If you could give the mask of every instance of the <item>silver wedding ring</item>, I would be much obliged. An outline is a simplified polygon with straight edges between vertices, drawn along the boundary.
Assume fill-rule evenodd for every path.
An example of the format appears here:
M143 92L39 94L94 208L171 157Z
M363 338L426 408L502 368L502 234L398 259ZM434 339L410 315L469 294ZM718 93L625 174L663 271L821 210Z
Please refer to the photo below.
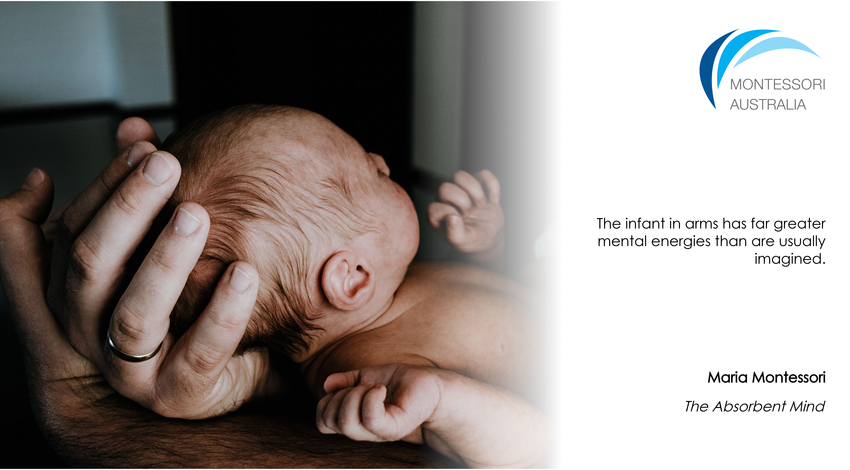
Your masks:
M124 352L119 349L114 343L110 336L107 330L107 339L108 345L112 352L118 358L127 362L142 362L150 359L154 357L160 350L162 346L162 341L160 344L153 352L147 354L141 355L131 355Z

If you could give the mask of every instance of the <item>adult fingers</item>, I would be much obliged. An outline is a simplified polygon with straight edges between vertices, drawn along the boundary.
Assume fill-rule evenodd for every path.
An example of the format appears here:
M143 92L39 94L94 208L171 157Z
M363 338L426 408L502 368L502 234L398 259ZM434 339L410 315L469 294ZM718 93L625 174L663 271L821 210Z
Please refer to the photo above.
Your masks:
M19 189L0 200L0 227L6 227L12 225L17 226L26 222L38 225L45 221L51 208L53 197L53 185L52 180L46 172L34 167L27 176Z
M58 229L61 217L67 207L74 201L69 200L53 211L47 218L45 222L41 226L50 249L52 250L53 242L56 236Z
M460 214L456 208L449 204L438 202L432 202L428 207L428 219L431 226L440 233L441 227L446 218L453 215L456 216L460 216Z
M55 212L57 219L48 221L46 232L50 240L53 232L59 232L55 253L61 255L54 258L62 265L54 264L50 290L51 306L55 308L61 305L61 298L64 293L64 282L67 266L67 254L70 250L70 245L76 237L88 224L97 212L127 175L131 173L148 154L156 150L160 142L151 125L141 118L127 118L120 124L116 133L118 152L118 157L98 175L97 179L79 195L71 201L67 202Z
M459 171L454 174L453 181L461 188L466 191L474 202L476 206L481 206L487 203L487 199L480 182L475 177L464 171Z
M121 297L112 315L107 333L117 348L128 355L143 355L155 350L163 341L168 331L170 314L183 288L203 249L209 229L209 216L199 204L185 203L179 206L145 258ZM110 384L121 393L133 398L138 389L149 389L149 379L156 375L160 360L138 364L118 360L110 361Z
M69 372L94 373L90 368L82 369L87 363L75 354L64 338L61 328L51 313L45 301L49 255L43 234L38 224L44 220L52 204L53 186L50 177L42 170L33 170L27 177L21 188L10 195L0 199L0 280L10 308L10 315L18 334L31 377L39 380L50 381L62 378Z
M438 190L438 200L441 202L452 204L462 212L468 211L472 206L473 204L468 193L454 183L445 182L441 184Z
M85 190L77 196L74 200L63 212L60 224L63 232L72 239L82 232L88 224L125 178L143 162L150 153L156 150L152 143L141 141L135 143L111 162Z
M64 300L69 259L72 245L77 237L88 225L115 190L149 153L155 150L152 144L145 142L138 142L111 162L86 189L75 198L62 212L59 218L54 239L51 276L48 292L48 300L52 310L56 313L67 329L68 324L61 313Z
M57 311L66 328L72 345L84 356L93 361L101 353L103 316L108 309L125 276L126 264L175 188L180 175L180 165L173 156L164 152L154 152L116 189L85 229L72 244L66 282L66 297L63 309ZM67 255L54 248L54 258ZM193 246L203 246L203 241L192 240ZM167 259L153 258L162 263L168 263ZM196 255L191 261L192 266L198 260ZM153 291L149 296L157 297L158 293ZM133 355L135 349L124 351ZM203 218L207 214L201 209Z
M134 143L140 141L145 141L150 142L158 148L160 147L161 143L156 133L149 123L143 119L136 117L131 117L122 121L117 129L116 136L117 145L119 153L123 153L127 149Z
M44 296L47 268L45 261L47 256L44 238L39 226L46 216L51 206L53 195L53 185L49 175L38 169L33 169L28 175L20 188L9 195L0 199L0 279L9 302L13 307L26 305L32 308L44 302ZM30 319L25 315L14 319L24 322Z
M259 285L259 277L255 268L248 263L239 261L230 265L220 280L207 307L193 325L180 339L169 353L157 379L157 399L159 406L171 410L171 414L179 415L180 408L187 403L196 403L198 397L209 397L209 404L213 406L223 402L243 401L251 396L226 397L212 395L212 391L238 346L251 317ZM231 388L224 387L220 388L221 393L235 393L239 391L249 396L254 390L247 384L236 384ZM246 375L238 378L254 383L257 378ZM126 373L134 373L133 364L126 364Z
M493 173L488 170L482 170L476 174L476 177L484 183L489 197L489 201L494 204L499 204L500 200L500 183Z

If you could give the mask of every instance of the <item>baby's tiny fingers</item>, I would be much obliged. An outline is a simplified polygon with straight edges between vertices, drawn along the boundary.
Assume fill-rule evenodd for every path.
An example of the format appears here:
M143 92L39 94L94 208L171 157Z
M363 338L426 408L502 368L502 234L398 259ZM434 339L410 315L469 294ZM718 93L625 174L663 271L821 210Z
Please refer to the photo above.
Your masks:
M452 215L458 216L460 215L457 209L453 206L449 204L438 202L432 202L428 208L428 216L429 222L433 228L439 232L441 230L441 226L446 218Z
M371 387L360 385L351 390L347 395L341 404L337 420L337 426L341 432L351 439L372 441L376 440L376 436L367 430L363 425L361 418L361 407L365 395Z
M500 200L500 183L493 173L488 170L482 170L476 174L476 177L482 181L487 189L487 193L489 196L489 201L494 204L499 204Z
M459 171L454 174L453 180L456 184L469 194L476 206L481 206L487 203L487 199L485 195L484 190L480 182L475 177L464 171Z
M452 204L462 212L468 211L472 206L473 204L468 193L456 184L445 182L439 187L438 196L439 201L446 203Z
M352 389L348 388L349 389L344 389L332 395L331 399L329 400L321 417L321 420L327 430L322 432L327 434L330 433L339 433L341 432L338 426L338 419L340 407L344 399Z
M319 431L324 434L332 434L336 433L335 431L325 424L324 416L327 408L330 402L334 395L332 394L328 394L320 400L317 406L316 415L316 424Z
M369 390L364 397L361 413L361 418L364 426L373 433L384 438L391 439L393 438L391 430L387 422L387 415L384 401L387 395L387 390L385 386L379 385Z
M359 382L360 370L331 374L326 380L323 387L326 393L331 393L344 388L356 386L355 385Z
M449 215L446 219L446 236L451 244L457 247L463 244L466 239L467 233L465 225L462 218L457 215Z

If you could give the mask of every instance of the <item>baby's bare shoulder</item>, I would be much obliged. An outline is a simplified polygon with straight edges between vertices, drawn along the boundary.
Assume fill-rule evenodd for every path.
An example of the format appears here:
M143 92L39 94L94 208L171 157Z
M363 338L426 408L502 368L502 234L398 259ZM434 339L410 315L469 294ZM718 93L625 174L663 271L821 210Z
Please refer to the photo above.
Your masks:
M472 378L499 385L508 385L532 353L534 328L530 327L533 308L527 291L515 283L491 272L457 263L429 262L412 264L404 281L397 292L392 305L394 320L378 328L350 335L327 350L320 359L321 366L314 376L318 380L332 373L391 363L431 366L454 371Z
M510 280L488 271L464 264L443 262L414 263L397 294L397 302L404 312L384 333L379 344L387 342L426 359L441 368L451 370L489 383L504 384L536 353L533 346L540 330L536 325L539 317L534 296L527 290Z

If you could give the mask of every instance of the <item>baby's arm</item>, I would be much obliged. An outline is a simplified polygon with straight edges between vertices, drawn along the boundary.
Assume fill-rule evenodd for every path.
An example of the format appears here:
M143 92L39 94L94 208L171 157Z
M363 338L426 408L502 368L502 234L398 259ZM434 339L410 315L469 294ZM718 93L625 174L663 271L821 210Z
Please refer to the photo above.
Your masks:
M385 441L403 440L414 443L425 443L434 449L471 467L528 467L539 462L548 447L547 424L541 413L529 404L510 392L443 369L395 364L389 364L329 376L325 383L326 395L317 406L317 427L325 434L340 433L356 440Z
M437 201L430 204L428 210L429 222L446 241L453 247L455 256L490 269L498 271L502 266L504 247L504 215L499 204L500 188L497 178L490 171L484 170L473 176L461 170L454 174L453 181L444 183L440 186Z

